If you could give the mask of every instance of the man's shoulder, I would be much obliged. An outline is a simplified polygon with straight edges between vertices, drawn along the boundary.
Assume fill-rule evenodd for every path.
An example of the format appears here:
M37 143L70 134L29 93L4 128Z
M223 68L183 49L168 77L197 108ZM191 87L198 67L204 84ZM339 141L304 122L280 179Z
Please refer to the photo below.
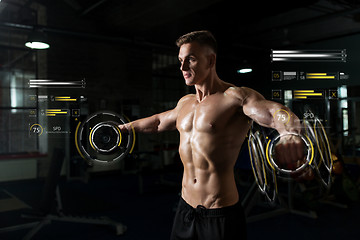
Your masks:
M256 91L248 87L242 86L230 85L226 90L225 92L232 92L245 93L251 91Z
M180 100L181 102L182 100L195 99L196 98L196 94L186 94L188 95L184 95Z
M188 94L184 96L178 101L177 106L181 106L187 103L195 100L196 99L196 95L194 94Z
M243 104L245 103L247 99L251 99L255 97L257 98L263 96L260 94L255 90L247 87L241 86L242 87L235 86L231 86L225 91L225 95L233 97L239 100Z
M196 95L194 94L188 94L184 96L179 100L179 104L181 102L193 101L192 100L196 99Z
M233 85L226 89L227 90L223 93L225 93L225 95L227 95L242 99L246 96L249 90L248 89L250 88L236 86L234 85Z

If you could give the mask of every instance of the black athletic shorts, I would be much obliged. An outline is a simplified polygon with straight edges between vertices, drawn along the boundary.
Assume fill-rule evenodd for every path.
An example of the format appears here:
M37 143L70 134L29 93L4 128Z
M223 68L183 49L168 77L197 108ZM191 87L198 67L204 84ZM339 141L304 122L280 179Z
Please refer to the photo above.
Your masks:
M246 239L247 235L246 230L246 222L243 208L242 207L240 201L234 205L226 207L213 209L206 209L204 206L200 205L195 208L186 203L184 199L180 198L173 225L171 236L170 240L231 240L241 240Z

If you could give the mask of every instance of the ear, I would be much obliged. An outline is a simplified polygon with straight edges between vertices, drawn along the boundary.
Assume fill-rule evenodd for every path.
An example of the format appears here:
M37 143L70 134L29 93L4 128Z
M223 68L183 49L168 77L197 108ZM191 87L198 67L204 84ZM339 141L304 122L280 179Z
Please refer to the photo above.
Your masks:
M209 68L213 68L215 66L216 62L216 54L215 53L211 53L209 56Z

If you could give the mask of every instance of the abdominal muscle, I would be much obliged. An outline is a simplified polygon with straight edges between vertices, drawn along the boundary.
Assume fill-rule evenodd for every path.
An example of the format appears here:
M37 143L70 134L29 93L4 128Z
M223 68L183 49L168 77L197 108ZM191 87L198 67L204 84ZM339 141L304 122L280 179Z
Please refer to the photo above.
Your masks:
M238 141L231 141L231 138L226 141L215 141L215 136L203 136L206 134L199 134L199 141L187 141L181 138L179 150L182 161L184 166L184 170L182 184L182 197L188 204L194 207L201 205L207 208L217 208L234 205L239 201L238 193L234 177L234 166L238 155L238 151L242 143ZM181 134L183 138L187 138L186 134Z

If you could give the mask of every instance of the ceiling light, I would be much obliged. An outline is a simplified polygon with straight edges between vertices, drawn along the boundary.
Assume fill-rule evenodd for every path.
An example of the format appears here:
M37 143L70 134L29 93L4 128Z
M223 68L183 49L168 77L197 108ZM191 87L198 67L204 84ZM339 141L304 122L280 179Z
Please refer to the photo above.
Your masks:
M243 68L236 71L239 73L248 73L252 72L252 68Z
M244 59L241 64L239 64L238 68L237 73L242 74L249 73L253 71L251 64L247 61L249 60Z
M41 42L29 42L25 43L25 46L33 49L46 49L50 47L49 44Z
M46 49L50 47L49 43L48 43L46 34L40 30L34 30L29 36L28 40L25 44L25 46L30 48L33 49Z

